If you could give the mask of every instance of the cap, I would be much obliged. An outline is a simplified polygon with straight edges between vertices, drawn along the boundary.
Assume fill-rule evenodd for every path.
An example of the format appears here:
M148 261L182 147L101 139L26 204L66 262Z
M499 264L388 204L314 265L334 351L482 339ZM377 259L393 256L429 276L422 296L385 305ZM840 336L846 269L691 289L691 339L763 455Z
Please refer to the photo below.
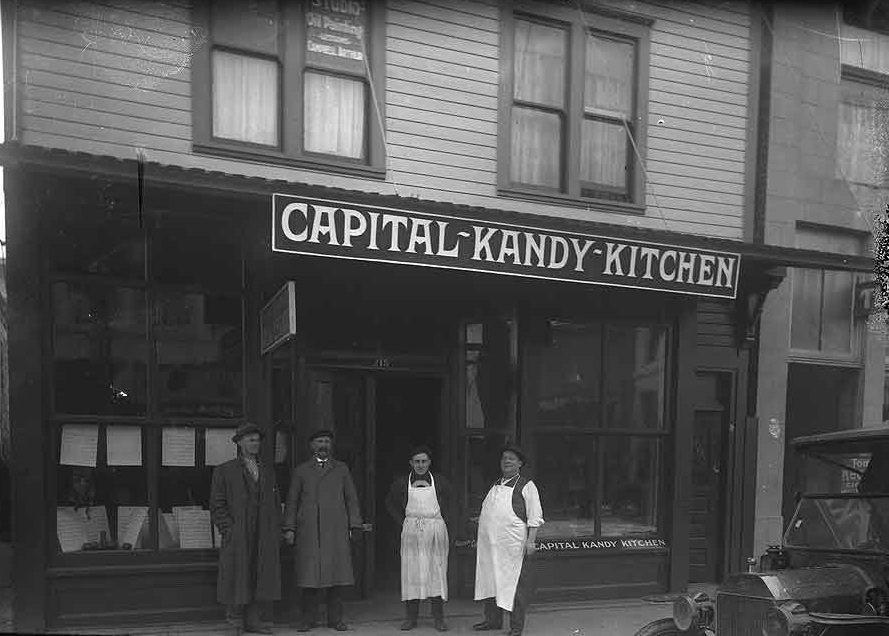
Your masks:
M238 426L235 433L232 438L233 443L237 443L242 438L247 435L255 433L259 434L261 438L264 437L264 432L258 425L247 422Z
M527 457L520 447L516 444L512 443L507 443L502 447L500 451L501 457L503 453L508 451L514 453L521 460L523 464L527 464Z
M318 438L323 437L327 437L333 440L335 436L331 430L327 429L320 429L313 432L309 437L310 442Z

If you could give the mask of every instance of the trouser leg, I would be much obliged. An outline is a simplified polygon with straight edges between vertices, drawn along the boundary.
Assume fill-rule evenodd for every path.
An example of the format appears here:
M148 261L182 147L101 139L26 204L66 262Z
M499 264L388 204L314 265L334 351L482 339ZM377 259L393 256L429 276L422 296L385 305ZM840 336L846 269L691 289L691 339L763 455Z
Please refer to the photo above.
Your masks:
M420 601L416 599L404 601L405 607L405 614L407 619L415 621L418 619L419 611L419 607Z
M502 610L496 605L496 598L491 598L485 599L484 611L485 621L490 625L496 626L499 628L502 624Z
M244 605L228 604L226 607L226 621L231 625L237 627L244 627Z
M301 587L300 618L301 622L311 625L315 623L317 616L318 590L315 588Z
M342 621L343 610L342 593L341 586L330 586L326 592L327 618L327 624L330 626L336 625Z
M534 590L534 561L533 556L524 558L513 603L513 609L510 619L510 636L517 636L521 634L524 628L526 615Z
M432 614L433 618L441 619L444 617L443 608L443 597L433 597L430 599Z
M267 627L271 625L272 621L272 606L271 602L263 601L254 601L246 606L245 623L247 627Z

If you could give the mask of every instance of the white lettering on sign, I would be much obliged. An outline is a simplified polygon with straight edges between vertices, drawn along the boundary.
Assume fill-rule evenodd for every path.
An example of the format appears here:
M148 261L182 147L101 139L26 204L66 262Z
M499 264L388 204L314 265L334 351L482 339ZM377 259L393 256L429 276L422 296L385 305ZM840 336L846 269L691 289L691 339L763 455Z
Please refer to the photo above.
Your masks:
M432 214L417 214L382 208L368 209L361 206L339 206L332 202L292 201L275 208L276 238L275 250L378 260L384 260L368 253L383 250L391 262L415 262L429 265L481 270L602 284L659 289L733 298L736 290L740 258L737 254L678 247L647 245L638 241L579 235L565 232L517 228L506 225ZM434 259L449 259L454 265L442 265Z

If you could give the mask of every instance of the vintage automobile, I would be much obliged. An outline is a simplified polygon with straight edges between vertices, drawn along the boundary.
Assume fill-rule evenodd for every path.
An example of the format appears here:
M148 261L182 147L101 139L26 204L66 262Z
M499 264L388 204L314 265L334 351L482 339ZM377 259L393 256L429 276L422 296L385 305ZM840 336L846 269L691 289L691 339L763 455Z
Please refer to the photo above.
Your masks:
M759 560L748 559L748 571L729 575L716 591L714 600L703 594L678 597L673 604L673 617L655 621L643 627L635 636L889 636L889 428L865 428L796 438L791 443L795 451L802 454L805 492L798 495L798 504L783 537L783 545L771 547Z

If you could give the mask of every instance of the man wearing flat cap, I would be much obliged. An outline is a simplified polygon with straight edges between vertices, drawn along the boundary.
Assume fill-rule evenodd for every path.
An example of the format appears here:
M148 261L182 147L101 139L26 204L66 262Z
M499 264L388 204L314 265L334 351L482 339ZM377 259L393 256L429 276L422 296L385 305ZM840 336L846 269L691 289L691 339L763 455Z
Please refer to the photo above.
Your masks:
M511 612L509 636L520 636L524 628L525 616L533 589L533 556L536 550L536 537L538 529L544 523L543 512L538 491L534 482L521 474L521 469L526 462L526 456L516 444L508 444L501 449L500 465L502 476L492 487L483 502L478 526L475 600L484 600L484 620L472 626L477 631L500 630L502 626L502 609Z
M213 523L218 529L221 540L217 586L217 600L227 606L227 619L233 626L237 634L248 632L270 634L272 602L280 598L280 568L279 549L281 537L280 503L274 471L260 460L260 450L263 433L255 424L245 423L238 427L232 439L237 446L237 457L216 467L213 472L209 507Z
M313 457L293 470L285 511L284 528L286 542L296 545L296 583L301 589L301 618L297 630L301 632L309 631L315 624L320 592L324 590L327 608L327 626L340 632L349 629L342 619L342 588L353 585L354 581L351 559L350 537L353 530L359 530L363 527L356 490L348 466L332 457L333 431L317 430L309 437Z

